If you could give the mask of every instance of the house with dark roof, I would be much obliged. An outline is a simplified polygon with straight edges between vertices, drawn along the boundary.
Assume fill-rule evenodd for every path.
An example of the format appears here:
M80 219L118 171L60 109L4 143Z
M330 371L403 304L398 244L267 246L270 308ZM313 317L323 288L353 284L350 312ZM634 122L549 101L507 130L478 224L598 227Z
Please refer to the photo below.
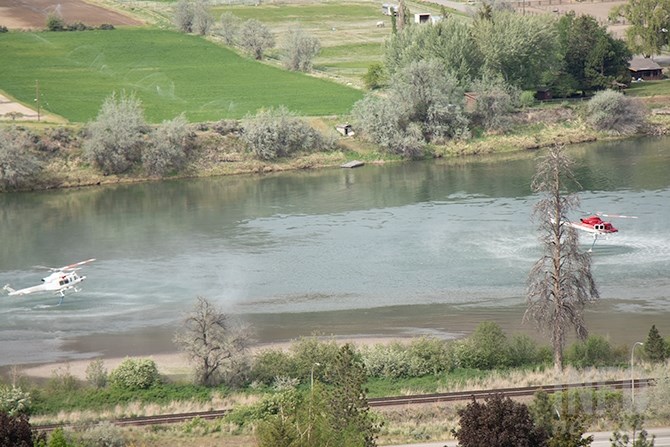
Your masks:
M640 56L636 56L629 62L629 69L633 80L659 80L663 78L662 67L650 58L645 58Z

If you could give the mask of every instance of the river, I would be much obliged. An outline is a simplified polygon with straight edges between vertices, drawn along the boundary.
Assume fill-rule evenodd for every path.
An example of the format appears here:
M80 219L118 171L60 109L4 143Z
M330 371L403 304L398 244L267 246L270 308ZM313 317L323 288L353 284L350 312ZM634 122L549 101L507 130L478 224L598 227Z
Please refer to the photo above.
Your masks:
M46 271L33 266L60 266L88 258L98 259L81 270L87 277L79 293L68 294L61 306L54 295L19 297L0 296L0 365L174 350L170 336L197 296L202 295L253 326L259 342L282 341L314 333L341 336L400 336L425 335L449 338L465 335L483 320L495 320L510 332L536 333L531 325L521 325L526 279L531 265L540 255L536 226L529 217L538 197L529 191L538 153L520 153L463 160L440 160L252 176L237 176L0 195L0 283L24 288L38 283ZM670 335L670 206L670 141L666 138L582 145L569 148L581 186L581 209L585 214L598 211L638 216L634 219L614 219L621 232L596 244L593 254L593 271L603 299L586 313L591 330L622 344L644 339L652 323L666 336ZM584 235L584 250L592 241Z

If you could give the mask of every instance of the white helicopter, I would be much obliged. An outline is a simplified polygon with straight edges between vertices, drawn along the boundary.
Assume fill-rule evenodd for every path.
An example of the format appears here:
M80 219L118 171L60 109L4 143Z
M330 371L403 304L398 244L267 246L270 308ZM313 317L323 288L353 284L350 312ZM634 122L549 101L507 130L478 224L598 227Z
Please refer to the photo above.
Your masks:
M11 288L8 283L2 288L7 291L9 296L22 296L37 292L47 292L52 291L60 296L59 306L61 304L65 295L65 291L70 290L79 291L76 285L82 282L87 277L76 273L80 266L97 260L93 258L58 268L48 268L52 273L41 280L42 284L17 290Z

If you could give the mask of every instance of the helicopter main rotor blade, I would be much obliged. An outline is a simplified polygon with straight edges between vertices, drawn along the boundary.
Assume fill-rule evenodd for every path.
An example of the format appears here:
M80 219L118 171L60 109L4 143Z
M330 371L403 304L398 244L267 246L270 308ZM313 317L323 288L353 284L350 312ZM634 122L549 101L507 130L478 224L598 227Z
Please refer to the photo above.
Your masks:
M632 216L616 214L609 214L598 212L600 213L596 213L600 216L606 217L621 218L627 218L635 219L639 218L636 216Z
M71 264L60 268L55 270L71 270L78 266L92 262L96 260L95 258L91 258L91 259L86 260Z

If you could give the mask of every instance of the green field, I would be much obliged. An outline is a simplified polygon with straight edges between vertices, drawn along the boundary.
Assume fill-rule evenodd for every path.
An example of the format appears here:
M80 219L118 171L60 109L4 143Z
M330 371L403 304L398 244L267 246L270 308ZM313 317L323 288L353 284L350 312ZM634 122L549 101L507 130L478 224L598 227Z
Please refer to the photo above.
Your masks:
M363 86L362 77L372 63L381 62L383 57L382 47L384 40L390 36L392 31L391 18L381 13L381 1L365 0L346 0L342 1L324 0L313 0L308 3L299 1L292 3L260 3L256 6L250 5L213 6L211 10L213 16L218 20L222 13L229 12L243 20L254 19L261 21L277 36L277 43L281 46L281 38L290 27L298 25L306 32L319 39L322 49L314 61L315 70L336 78L341 81ZM406 2L411 12L428 12L439 14L440 10L433 5L415 2ZM273 56L278 56L278 50L268 52ZM384 22L384 27L378 27L377 22Z
M333 82L283 70L241 57L234 52L199 37L161 30L141 29L118 29L111 31L17 33L0 34L0 88L27 104L32 104L35 97L35 84L38 79L42 107L75 122L84 122L95 117L104 99L115 91L135 92L142 102L149 122L156 122L174 117L183 112L190 121L208 121L226 118L240 118L263 107L284 105L294 112L308 116L338 115L348 113L353 103L362 97L362 92Z

